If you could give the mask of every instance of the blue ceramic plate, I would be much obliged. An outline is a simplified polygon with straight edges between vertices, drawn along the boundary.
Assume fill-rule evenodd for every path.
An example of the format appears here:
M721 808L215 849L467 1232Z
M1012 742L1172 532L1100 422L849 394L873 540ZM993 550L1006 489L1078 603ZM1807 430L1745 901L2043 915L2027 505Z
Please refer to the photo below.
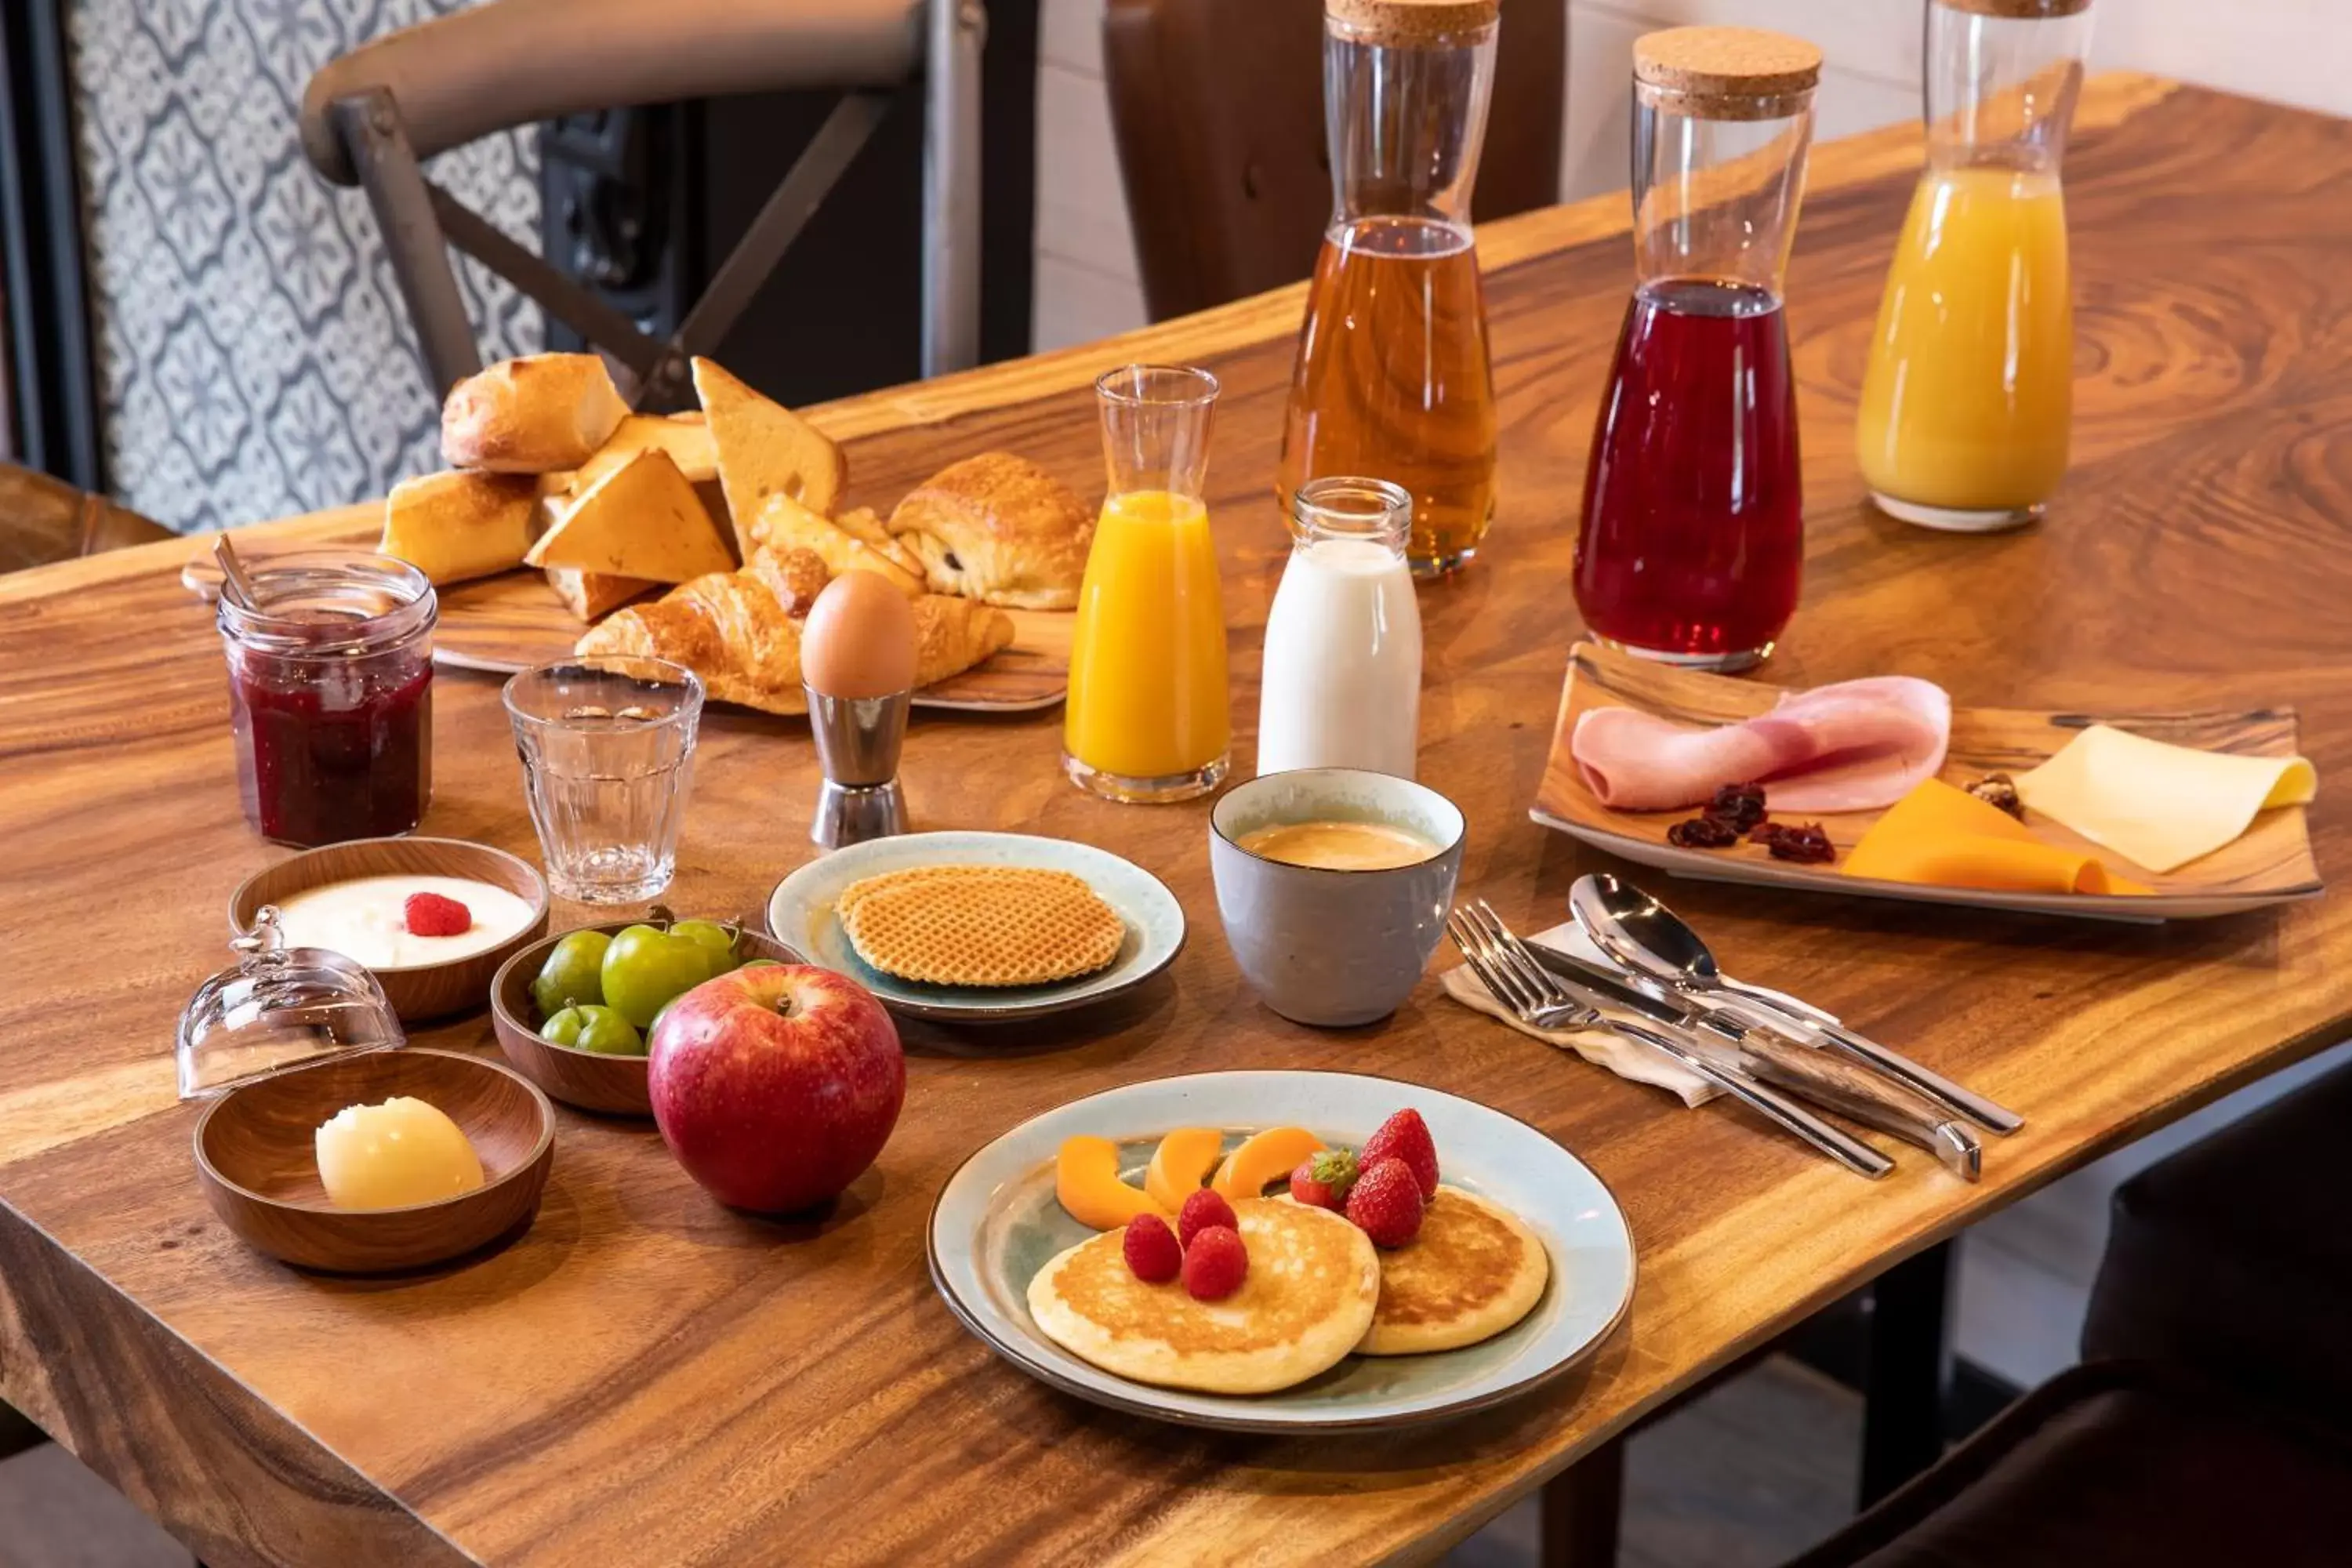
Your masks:
M851 974L897 1013L945 1023L1010 1022L1089 1005L1134 987L1166 967L1182 948L1186 931L1183 910L1172 892L1157 878L1114 854L1083 844L1039 837L977 831L942 831L877 839L824 855L792 873L774 889L768 905L768 929L779 940L809 954L812 962ZM1108 968L1070 981L1026 987L952 987L906 981L880 973L858 957L838 922L834 901L849 885L874 875L940 864L986 864L1064 870L1083 878L1128 928L1119 952Z
M1184 1424L1236 1430L1286 1432L1399 1426L1480 1410L1555 1378L1590 1355L1624 1317L1636 1273L1631 1235L1617 1202L1590 1168L1542 1132L1479 1103L1401 1081L1358 1075L1301 1071L1244 1071L1197 1075L1136 1083L1073 1102L1017 1127L974 1153L946 1183L931 1214L927 1247L933 1279L951 1310L973 1332L1015 1365L1051 1384L1098 1404ZM1414 1356L1349 1358L1310 1381L1276 1394L1238 1397L1158 1388L1106 1373L1066 1352L1039 1331L1025 1304L1028 1281L1053 1256L1094 1234L1066 1215L1055 1198L1054 1159L1064 1138L1090 1132L1119 1142L1126 1178L1138 1183L1160 1134L1182 1126L1223 1126L1229 1147L1248 1132L1284 1123L1303 1125L1331 1142L1359 1145L1394 1110L1417 1108L1432 1131L1445 1181L1512 1208L1541 1238L1552 1265L1546 1291L1526 1319L1493 1339L1462 1349Z

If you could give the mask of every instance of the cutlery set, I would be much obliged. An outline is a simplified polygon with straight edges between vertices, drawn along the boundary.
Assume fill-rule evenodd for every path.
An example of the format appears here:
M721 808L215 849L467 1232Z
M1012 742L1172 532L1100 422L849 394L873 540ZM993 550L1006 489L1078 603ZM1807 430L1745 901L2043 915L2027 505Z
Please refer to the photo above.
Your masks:
M1666 1055L1849 1170L1875 1180L1894 1169L1886 1155L1808 1110L1808 1103L1925 1148L1956 1176L1973 1182L1980 1176L1982 1152L1977 1129L2005 1136L2023 1124L2020 1116L1859 1033L1811 1003L1725 974L1696 931L1650 895L1605 872L1579 878L1570 897L1575 924L1610 961L1603 964L1517 935L1481 900L1454 909L1446 929L1474 973L1493 996L1528 1026L1545 1030L1600 1027Z

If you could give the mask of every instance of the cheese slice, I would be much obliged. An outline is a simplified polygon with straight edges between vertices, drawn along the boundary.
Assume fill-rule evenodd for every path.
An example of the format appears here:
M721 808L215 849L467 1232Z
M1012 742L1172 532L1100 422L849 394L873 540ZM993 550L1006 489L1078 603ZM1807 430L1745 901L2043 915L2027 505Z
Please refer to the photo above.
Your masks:
M681 583L707 573L731 571L735 563L717 528L677 463L659 447L642 449L584 491L530 549L524 560L533 567L562 567L663 583Z
M2020 820L1963 790L1932 778L1924 781L1881 816L1847 856L1842 869L1850 876L1915 883L2023 892L2146 894L2153 889L2112 873L2095 858L2042 842Z
M2236 840L2262 810L2309 802L2315 795L2316 771L2305 758L2232 755L2169 744L2102 724L2084 730L2044 764L2015 779L2021 799L2029 808L2153 871L2165 873Z

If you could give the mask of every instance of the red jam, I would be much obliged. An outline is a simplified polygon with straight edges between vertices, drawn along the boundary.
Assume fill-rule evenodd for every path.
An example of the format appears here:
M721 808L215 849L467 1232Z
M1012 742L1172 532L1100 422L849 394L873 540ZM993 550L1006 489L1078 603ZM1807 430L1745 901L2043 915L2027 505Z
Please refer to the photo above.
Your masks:
M409 567L363 555L343 572L305 555L256 574L266 613L223 612L241 793L247 819L266 839L302 847L407 833L420 823L431 792L432 590ZM415 577L413 584L390 577L385 567Z

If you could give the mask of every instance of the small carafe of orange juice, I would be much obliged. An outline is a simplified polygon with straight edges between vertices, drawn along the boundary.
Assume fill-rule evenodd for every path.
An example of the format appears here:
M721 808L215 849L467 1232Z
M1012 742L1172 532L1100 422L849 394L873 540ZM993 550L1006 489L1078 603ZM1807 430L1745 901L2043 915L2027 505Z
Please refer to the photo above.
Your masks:
M1132 364L1103 375L1097 384L1109 484L1080 588L1073 640L1065 731L1065 769L1075 782L1098 795L1130 803L1190 799L1213 790L1228 772L1231 736L1225 626L1218 564L1202 489L1218 381L1204 370Z
M2038 519L2068 466L2074 333L2066 227L2060 169L2089 41L2091 0L1928 0L1926 64L1928 161L1895 248L1865 371L1857 425L1858 462L1879 508L1906 521L1958 531L1992 531Z
M1496 428L1484 300L1470 212L1497 52L1499 0L1325 0L1326 122L1335 205L1316 267L1297 352L1276 488L1286 512L1303 484L1324 476L1368 476L1399 484L1413 500L1408 562L1415 575L1443 574L1470 561L1489 526L1495 504Z

